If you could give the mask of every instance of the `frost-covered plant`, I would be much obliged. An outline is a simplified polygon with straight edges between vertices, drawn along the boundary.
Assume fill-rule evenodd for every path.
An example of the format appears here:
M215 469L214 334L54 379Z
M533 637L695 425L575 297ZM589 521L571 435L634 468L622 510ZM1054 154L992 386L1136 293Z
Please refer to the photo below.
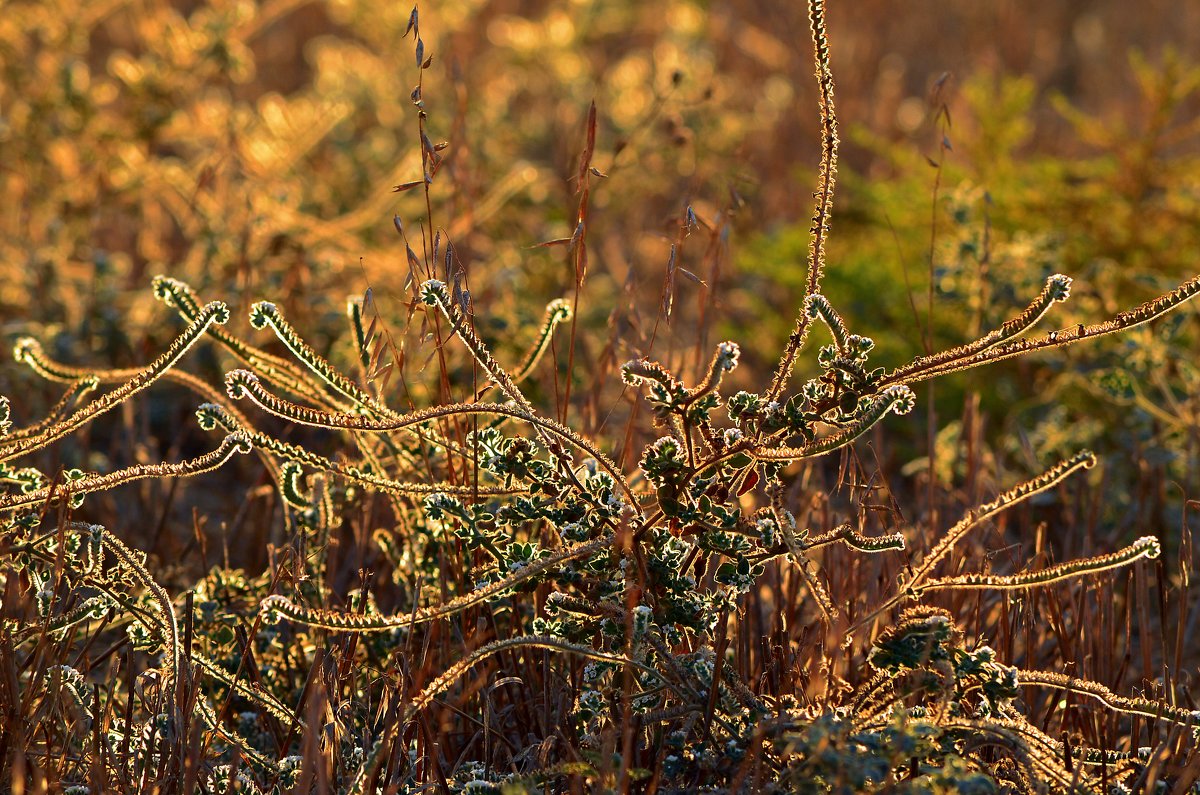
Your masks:
M153 292L189 324L169 350L142 371L89 371L64 366L29 338L16 344L15 358L67 388L63 401L45 421L13 429L5 402L0 446L6 577L35 596L37 615L5 627L15 644L36 644L97 622L122 622L133 645L159 659L140 679L140 708L107 720L95 711L96 693L76 668L56 665L37 686L45 703L72 733L84 778L96 784L167 777L176 786L201 779L211 791L280 791L314 779L349 793L416 789L438 762L425 712L484 662L575 658L573 701L561 727L580 759L546 754L506 771L467 760L441 785L459 793L553 785L574 774L615 789L641 774L631 760L659 748L658 788L671 791L811 791L903 787L917 791L1084 790L1127 780L1141 769L1138 754L1084 748L1054 739L1024 717L1020 687L1044 687L1094 699L1108 709L1196 729L1197 713L1160 701L1119 696L1095 682L1007 665L989 645L968 646L953 614L922 601L932 592L973 589L1021 591L1109 570L1162 554L1156 538L1144 537L1121 550L1015 574L955 573L943 565L968 532L1096 462L1084 452L966 512L907 572L887 599L852 627L815 554L834 544L863 555L892 555L907 544L904 534L867 535L852 526L805 528L788 496L791 464L841 451L887 418L915 408L914 384L942 375L1123 330L1158 317L1200 293L1200 278L1106 322L1027 336L1070 291L1071 279L1056 274L1022 312L976 341L890 369L869 366L874 341L856 333L820 290L836 170L838 138L823 1L809 0L824 134L805 289L791 336L765 389L726 394L725 379L739 365L739 345L722 341L694 386L660 362L637 358L621 368L624 384L641 392L661 433L627 470L606 454L604 444L541 412L521 387L572 310L556 300L519 365L504 367L473 325L469 291L428 274L414 294L413 310L429 312L429 326L462 344L485 380L470 399L406 411L391 409L377 388L378 337L357 303L349 307L363 373L346 374L306 343L273 302L253 304L250 325L273 333L291 357L273 355L224 330L228 308L202 302L184 282L159 276ZM255 452L277 488L295 538L286 567L265 579L217 568L180 604L151 575L144 556L105 528L53 515L83 508L86 496L139 478L195 475ZM730 617L779 560L796 568L815 612L850 641L874 618L904 608L871 644L861 685L827 681L823 698L771 695L737 674L724 641ZM173 379L197 394L200 427L222 435L215 451L178 463L139 465L105 474L71 470L57 477L16 463L139 394L159 379ZM341 609L322 566L343 511L365 492L382 494L405 536L384 527L372 537L413 599L395 609L381 609L369 589L357 589ZM492 637L420 683L405 669L416 630L483 608L509 611L520 633ZM227 372L223 393L176 366L202 337L217 343L241 365ZM288 423L333 431L347 444L332 458L260 428L262 412ZM818 325L833 339L815 353L820 374L791 390L792 371ZM387 691L381 702L352 665L364 659L379 667ZM488 689L479 720L487 743L493 690L520 677L515 671ZM452 581L439 563L450 549L469 572ZM343 640L317 661L323 630ZM202 736L207 757L189 763L193 735ZM442 583L438 598L421 598L422 578ZM236 618L247 607L257 614L249 632ZM441 160L432 147L422 158L431 172Z

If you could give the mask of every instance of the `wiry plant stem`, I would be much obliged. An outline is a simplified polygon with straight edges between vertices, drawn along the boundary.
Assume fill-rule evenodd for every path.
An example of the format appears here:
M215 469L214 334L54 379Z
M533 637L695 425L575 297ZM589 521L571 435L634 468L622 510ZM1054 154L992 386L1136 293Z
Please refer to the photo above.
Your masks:
M556 436L583 451L593 458L611 475L625 493L630 505L636 509L638 505L635 495L618 467L601 451L577 433L551 419L527 412L521 409L499 404L450 404L422 410L399 416L394 419L376 419L356 414L330 413L292 403L268 392L254 374L244 370L236 370L226 374L227 393L235 400L247 396L264 410L281 417L313 426L375 432L385 432L403 430L441 417L474 414L487 414L511 417L524 421Z
M926 380L942 375L1027 354L1040 350L1061 347L1081 341L1123 331L1156 319L1200 294L1200 275L1196 275L1170 292L1148 301L1133 309L1122 312L1105 322L1088 325L1081 324L1033 338L978 346L989 339L991 334L977 343L934 356L920 358L886 375L879 383L880 388L897 383L913 383ZM1037 305L1036 300L1030 309Z
M825 243L828 232L836 178L838 143L838 127L834 102L834 85L825 20L825 0L809 0L810 25L814 47L822 134L822 148L814 210L810 230L809 256L805 295L792 333L789 338L766 395L768 400L778 400L784 392L812 321L804 307L808 298L820 292L820 282L825 265Z
M171 344L167 351L125 383L76 411L68 417L46 429L38 436L0 448L0 461L6 461L44 447L61 438L147 388L166 372L173 368L210 326L227 322L230 314L227 306L220 302L212 302L201 309L197 317ZM24 362L26 349L19 344L14 352L14 358Z
M547 557L531 562L504 579L491 583L443 604L414 610L391 616L336 612L300 606L280 594L269 596L260 604L260 612L266 614L275 613L293 622L340 632L382 632L418 625L455 614L502 594L519 584L569 561L584 558L612 547L614 539L613 534L606 534L592 540L557 550Z
M72 497L109 489L122 484L141 479L197 475L217 469L237 454L248 454L252 448L249 438L244 432L234 432L227 436L216 450L196 458L174 464L166 463L137 465L103 475L89 475L77 480L68 480L26 493L7 495L0 495L0 510L9 510L55 502Z

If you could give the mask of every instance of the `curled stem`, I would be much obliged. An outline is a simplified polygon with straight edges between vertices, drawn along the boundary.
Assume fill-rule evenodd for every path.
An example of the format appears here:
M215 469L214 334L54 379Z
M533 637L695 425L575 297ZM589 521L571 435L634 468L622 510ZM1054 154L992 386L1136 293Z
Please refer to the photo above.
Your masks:
M930 580L915 589L919 595L934 590L990 589L1011 590L1031 588L1110 570L1129 565L1143 558L1154 559L1160 555L1161 545L1156 537L1147 536L1139 539L1132 544L1116 552L1070 561L1038 570L1009 575L968 574Z
M400 495L427 495L440 492L457 495L480 495L487 496L520 494L528 492L528 488L465 484L438 483L426 484L396 480L380 476L352 464L335 461L296 445L288 443L247 427L238 422L220 406L213 404L203 404L196 410L202 426L209 431L218 425L228 432L244 432L255 449L269 451L283 459L344 477L383 492Z
M201 309L197 317L172 343L166 352L123 384L74 412L68 417L50 426L36 437L10 444L0 449L0 461L5 461L44 447L115 407L134 395L146 389L166 372L170 371L204 333L214 324L224 324L230 316L228 307L220 302L211 302ZM26 348L19 344L14 351L14 358L25 362Z
M557 550L549 556L532 562L502 580L491 583L441 605L422 608L394 616L368 615L330 611L296 605L283 595L268 596L260 605L260 612L268 615L275 614L293 622L334 631L357 633L384 632L418 625L455 614L500 595L519 584L568 561L590 556L613 545L614 537L610 532L592 540Z
M221 466L236 454L247 454L253 449L248 436L241 432L234 432L225 437L217 449L199 457L174 464L165 463L142 465L137 465L103 475L87 475L74 480L70 479L26 493L0 495L0 510L9 510L54 502L112 488L119 485L140 479L195 475L211 471Z
M590 442L560 423L518 408L500 404L450 404L400 415L392 419L377 419L356 414L326 412L295 404L270 393L253 373L243 370L236 370L226 374L227 393L235 400L247 396L265 411L293 421L314 426L373 432L388 432L408 429L441 417L472 414L486 414L511 417L524 421L580 449L596 460L618 483L631 505L636 508L638 503L625 477L611 460Z
M1183 726L1200 727L1200 710L1188 710L1155 700L1125 697L1113 692L1102 684L1053 672L1033 671L1017 669L1017 681L1022 685L1050 687L1089 697L1098 701L1111 710L1153 719L1163 719Z
M1084 340L1119 332L1154 320L1188 301L1200 293L1200 274L1171 291L1130 310L1124 311L1107 321L1090 325L1081 324L1033 338L1023 339L986 346L979 350L971 350L977 343L933 357L923 357L886 375L880 382L881 386L898 383L911 383L1023 355L1040 350L1065 346Z
M914 598L925 581L939 562L944 559L963 537L978 524L1031 497L1054 487L1076 472L1094 467L1096 457L1089 451L1082 451L1071 458L1058 464L1046 472L1003 493L994 500L971 510L943 536L913 572L905 587L862 619L853 629L860 627L881 613L895 606L905 599Z

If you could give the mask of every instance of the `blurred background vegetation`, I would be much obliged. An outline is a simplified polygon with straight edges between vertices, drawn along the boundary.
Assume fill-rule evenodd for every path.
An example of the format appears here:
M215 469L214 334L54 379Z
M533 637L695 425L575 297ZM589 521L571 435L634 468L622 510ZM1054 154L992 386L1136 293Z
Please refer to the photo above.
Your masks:
M176 330L149 295L150 276L166 272L239 309L267 297L336 362L353 356L343 306L368 288L403 348L392 404L435 400L436 384L422 372L433 345L406 322L410 261L392 219L397 216L418 259L433 259L431 227L454 244L449 269L466 279L478 328L506 362L517 359L549 299L574 293L576 272L564 246L537 246L576 233L579 201L575 175L592 100L599 120L585 229L590 265L581 295L572 411L583 430L602 433L618 398L617 367L637 354L698 368L720 337L742 342L745 386L763 384L792 324L802 287L819 134L804 4L760 0L632 2L608 0L459 0L422 6L420 33L429 64L419 95L407 6L381 0L48 1L3 3L0 16L0 311L5 339L33 333L61 360L119 368L147 362ZM1071 0L907 5L863 0L831 4L829 19L844 145L825 290L858 332L876 338L880 366L964 341L1013 315L1054 271L1077 278L1073 299L1049 324L1096 321L1164 291L1196 271L1200 239L1200 15L1200 5L1157 0L1136 4ZM932 393L934 415L888 420L886 458L914 489L966 503L1087 445L1104 459L1086 529L1118 535L1157 533L1174 549L1186 499L1200 496L1200 373L1196 366L1197 309L1188 306L1163 323L1101 343L941 379ZM180 443L190 405L154 406L124 423L157 431L59 451L62 457L161 459ZM39 416L55 395L36 379L5 362L0 378L19 422ZM448 142L428 189L391 190L423 177L417 101L426 113L427 148ZM542 381L542 404L557 401L551 372ZM567 354L560 339L556 366L565 374Z

